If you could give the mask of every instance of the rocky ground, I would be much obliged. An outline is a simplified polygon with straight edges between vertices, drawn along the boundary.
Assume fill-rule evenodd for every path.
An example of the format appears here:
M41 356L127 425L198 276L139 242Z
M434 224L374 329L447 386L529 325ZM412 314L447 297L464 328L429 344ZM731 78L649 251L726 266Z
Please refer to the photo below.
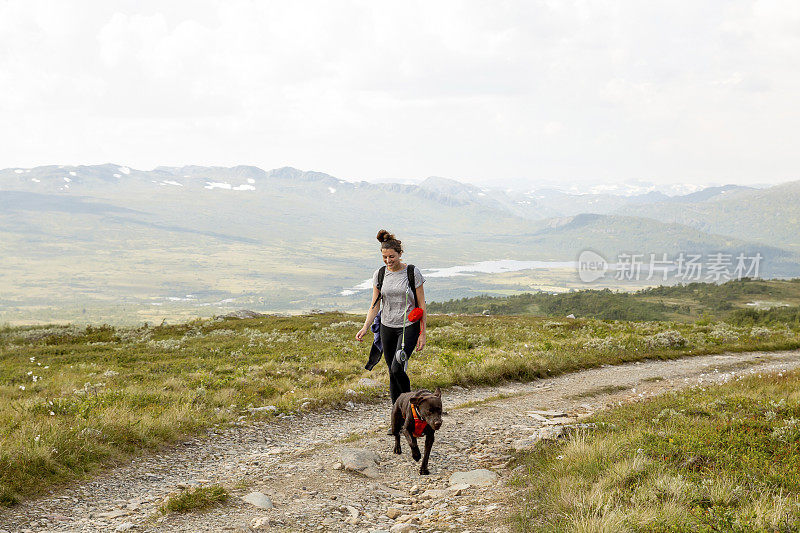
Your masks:
M558 432L598 409L684 387L722 382L742 374L780 371L800 366L800 351L783 352L755 352L686 358L674 361L652 361L600 368L528 383L511 383L496 387L452 388L442 391L446 415L430 457L430 476L421 476L404 440L402 457L392 454L393 438L386 435L389 409L388 404L350 404L347 409L310 412L261 424L246 420L234 427L214 431L158 453L145 455L87 481L0 512L0 532L77 531L342 531L369 532L426 531L493 532L510 530L509 509L515 489L507 484L513 475L512 452L533 445L538 438ZM157 509L167 495L188 486L219 484L228 489L233 498L209 511L162 516Z

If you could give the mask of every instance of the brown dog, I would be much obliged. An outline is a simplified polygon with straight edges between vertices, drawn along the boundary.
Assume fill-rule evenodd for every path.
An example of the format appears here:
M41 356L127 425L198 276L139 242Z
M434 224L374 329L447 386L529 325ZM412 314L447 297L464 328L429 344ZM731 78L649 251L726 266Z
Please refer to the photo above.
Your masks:
M434 432L440 428L442 423L442 410L441 391L438 386L433 393L425 389L401 394L394 404L391 414L391 430L395 438L394 454L401 454L400 434L403 433L408 441L412 453L412 457L416 462L422 457L419 473L423 475L429 475L428 464L429 457L434 440ZM426 436L424 457L421 455L417 442L417 437Z

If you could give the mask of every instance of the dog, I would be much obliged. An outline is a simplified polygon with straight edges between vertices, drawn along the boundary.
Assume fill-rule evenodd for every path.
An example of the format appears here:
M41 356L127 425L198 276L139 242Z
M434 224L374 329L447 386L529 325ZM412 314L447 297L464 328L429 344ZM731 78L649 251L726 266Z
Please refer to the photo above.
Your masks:
M428 462L434 439L434 433L442 426L442 410L441 391L439 387L433 392L424 389L400 394L393 406L391 414L391 432L395 439L394 454L402 454L400 439L401 432L408 441L414 461L422 460L419 471L420 475L429 475ZM426 438L424 456L420 453L417 441L424 434Z

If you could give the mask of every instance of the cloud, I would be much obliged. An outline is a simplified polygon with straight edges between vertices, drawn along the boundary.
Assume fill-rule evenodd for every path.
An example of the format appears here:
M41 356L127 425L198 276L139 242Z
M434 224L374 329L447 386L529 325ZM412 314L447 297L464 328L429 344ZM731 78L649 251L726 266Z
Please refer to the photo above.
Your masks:
M795 62L800 48L800 7L794 2L735 1L659 3L626 1L383 2L124 1L56 2L10 0L0 5L0 119L13 126L0 133L4 150L0 166L114 161L145 169L161 164L256 164L269 168L286 164L333 173L349 179L404 178L443 175L485 183L497 180L651 178L673 182L693 178L748 181L787 179L798 165L794 148L777 140L791 136L800 124L794 102L800 80Z

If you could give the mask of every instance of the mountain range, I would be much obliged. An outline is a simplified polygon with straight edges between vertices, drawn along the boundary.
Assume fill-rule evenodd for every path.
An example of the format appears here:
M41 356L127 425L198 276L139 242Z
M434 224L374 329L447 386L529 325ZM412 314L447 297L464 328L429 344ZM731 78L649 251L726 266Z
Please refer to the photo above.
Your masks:
M251 166L221 167L158 167L147 172L109 163L90 166L52 166L0 169L0 250L6 259L0 269L0 320L16 322L81 319L132 322L158 317L189 317L244 305L262 311L298 312L315 307L355 310L363 306L364 292L355 289L381 264L375 235L381 227L394 232L405 242L407 259L420 266L439 269L501 259L521 261L574 261L582 250L590 249L612 260L621 253L760 253L764 258L762 276L800 276L800 241L793 235L800 215L800 181L760 189L731 185L671 196L655 191L628 196L605 193L576 194L551 188L525 191L480 187L433 176L418 184L351 182L322 173L286 167L267 171ZM472 276L441 277L429 286L429 298L455 297L484 292L503 294L542 288L516 274L483 272ZM556 276L562 289L580 286L574 271Z

